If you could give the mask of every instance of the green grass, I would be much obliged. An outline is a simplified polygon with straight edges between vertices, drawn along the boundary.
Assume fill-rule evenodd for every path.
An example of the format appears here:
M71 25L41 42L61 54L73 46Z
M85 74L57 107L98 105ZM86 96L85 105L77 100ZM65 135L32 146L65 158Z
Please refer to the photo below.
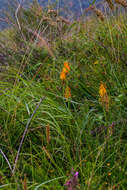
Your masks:
M49 190L65 189L64 185L71 175L72 168L79 173L79 177L77 189L84 190L92 190L96 189L100 190L115 189L125 190L127 186L127 144L126 140L127 136L127 132L126 128L127 124L127 101L126 97L127 93L127 67L126 63L127 47L127 27L125 15L120 15L112 18L106 18L103 23L92 18L84 23L80 22L73 24L65 35L68 39L63 38L58 38L53 45L53 52L56 58L54 59L49 55L47 50L36 46L30 42L24 43L24 52L21 56L19 49L13 49L10 45L11 56L8 58L10 66L7 73L2 73L2 79L0 83L0 148L6 156L7 161L2 153L0 155L0 189L7 190L27 189L32 190L42 189ZM8 160L13 170L18 149L25 129L28 122L42 97L45 97L38 108L29 125L19 155L14 175L8 165ZM109 100L109 108L107 112L104 106L100 103L99 90L101 81L105 84ZM70 70L64 83L60 79L60 75L65 61L70 62ZM71 90L71 98L67 100L64 97L65 89L68 85ZM12 37L8 31L4 38L9 37L8 44L11 43ZM50 132L50 141L49 143L46 131L47 126L49 126ZM113 126L111 133L110 126Z

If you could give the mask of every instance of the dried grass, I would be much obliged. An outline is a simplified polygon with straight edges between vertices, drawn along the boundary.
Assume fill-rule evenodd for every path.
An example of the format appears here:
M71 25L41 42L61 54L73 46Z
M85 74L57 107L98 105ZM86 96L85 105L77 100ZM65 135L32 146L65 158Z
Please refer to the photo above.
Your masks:
M86 9L86 13L87 12L91 10L94 12L101 21L104 21L105 17L101 10L97 9L95 6L90 6L90 7Z
M125 8L127 8L127 4L126 0L115 0L115 3L120 5L124 7Z
M112 1L113 0L106 0L106 1L111 9L112 11L114 9L114 5Z

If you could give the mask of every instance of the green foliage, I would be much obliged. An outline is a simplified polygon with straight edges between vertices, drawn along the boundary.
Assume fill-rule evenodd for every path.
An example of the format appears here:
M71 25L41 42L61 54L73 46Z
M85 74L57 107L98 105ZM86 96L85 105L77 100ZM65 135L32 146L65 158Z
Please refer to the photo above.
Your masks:
M7 36L8 48L12 53L9 58L10 64L8 75L0 83L0 128L1 132L0 141L0 150L2 150L0 157L0 189L29 189L33 190L40 189L65 189L64 184L71 176L72 168L79 173L79 179L77 189L85 190L104 189L126 189L127 167L127 145L126 141L127 133L126 129L127 119L127 99L126 101L127 88L126 41L127 27L124 15L119 17L109 18L103 22L98 22L92 17L85 24L81 21L69 25L65 35L58 36L57 32L53 31L50 33L55 36L55 43L50 43L50 47L55 58L49 53L49 49L37 46L30 40L33 35L26 32L26 26L30 26L32 30L39 27L40 20L38 20L34 13L36 6L23 11L20 18L21 25L24 26L19 34L16 29L14 35L12 35L14 29L4 35L4 40ZM31 121L20 152L14 176L11 171L8 165L8 161L13 168L18 149L26 126L31 116L43 95L45 97ZM65 80L61 81L60 77L65 61L69 64L70 70L67 71ZM70 87L71 91L71 97L66 100L65 95L66 87ZM103 84L103 88L106 90L105 97L101 97L100 92L100 84ZM19 39L22 33L27 40ZM16 44L16 48L11 46L12 41ZM7 159L6 160L2 152L4 153ZM48 26L43 23L43 27ZM23 46L20 45L22 40Z

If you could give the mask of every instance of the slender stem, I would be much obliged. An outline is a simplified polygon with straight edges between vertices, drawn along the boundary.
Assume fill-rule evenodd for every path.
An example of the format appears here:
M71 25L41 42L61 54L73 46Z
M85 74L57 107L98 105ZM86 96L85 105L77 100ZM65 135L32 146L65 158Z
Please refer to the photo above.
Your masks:
M12 173L12 168L8 159L0 147L0 151L3 156L5 159Z
M21 31L21 28L20 23L18 17L18 13L21 7L21 3L22 4L24 0L20 0L20 2L15 12L15 15L18 26L20 31Z
M40 101L36 107L30 118L29 118L26 126L21 140L18 150L15 161L14 166L12 172L12 174L14 174L16 167L16 166L19 156L22 145L26 134L30 123L32 119L35 114L41 103L45 98L46 97L42 97L40 100Z

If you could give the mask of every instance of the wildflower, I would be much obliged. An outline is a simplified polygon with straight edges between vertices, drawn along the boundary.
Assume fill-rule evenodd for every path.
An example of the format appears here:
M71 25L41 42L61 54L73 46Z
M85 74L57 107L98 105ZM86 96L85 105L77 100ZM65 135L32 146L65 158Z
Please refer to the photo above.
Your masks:
M60 75L60 79L63 80L67 79L66 78L66 73L62 71Z
M103 83L102 84L101 82L99 91L100 97L104 97L104 96L107 92L106 93L106 89Z
M64 68L66 68L69 73L70 70L69 63L68 62L64 62Z
M64 66L60 75L60 79L63 80L67 79L66 78L66 74L70 71L69 63L68 62L64 62Z
M80 173L76 172L74 174L73 168L72 171L72 177L66 182L67 183L63 185L67 187L67 190L76 190L76 188L78 184L78 174Z
M101 104L102 102L103 108L104 106L107 112L109 109L109 99L106 89L105 85L101 82L99 90L100 100Z
M62 72L66 74L67 72L68 74L68 71L64 66Z
M69 98L71 97L71 89L68 87L66 87L64 97L68 99Z

